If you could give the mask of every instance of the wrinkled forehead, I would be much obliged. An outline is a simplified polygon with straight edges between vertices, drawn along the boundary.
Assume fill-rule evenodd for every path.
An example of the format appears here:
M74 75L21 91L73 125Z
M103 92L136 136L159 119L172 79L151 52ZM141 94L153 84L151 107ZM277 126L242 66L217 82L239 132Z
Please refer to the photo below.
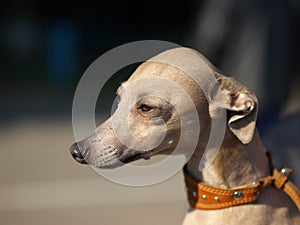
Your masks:
M122 100L125 99L129 99L133 101L137 101L143 98L148 97L157 97L166 100L170 102L172 99L173 103L176 100L183 102L182 97L185 95L189 95L185 87L189 85L187 84L193 81L185 74L174 70L172 74L170 71L164 71L160 73L154 73L151 69L149 74L147 71L143 71L143 73L139 74L121 85L117 91L117 93L121 96ZM166 72L173 75L170 76L166 75ZM184 82L179 82L178 78Z

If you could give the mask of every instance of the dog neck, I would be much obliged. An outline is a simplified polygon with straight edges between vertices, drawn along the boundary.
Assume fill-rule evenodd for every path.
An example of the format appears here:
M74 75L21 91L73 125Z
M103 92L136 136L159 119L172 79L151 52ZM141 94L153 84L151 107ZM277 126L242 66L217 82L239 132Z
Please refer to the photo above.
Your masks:
M270 170L269 165L268 158L266 154L257 130L256 129L253 139L249 144L245 145L240 142L230 131L226 131L225 138L221 147L217 155L212 159L208 159L211 163L204 168L203 171L199 171L198 169L201 158L205 147L199 146L187 164L187 168L190 174L196 179L207 184L220 188L230 188L250 183L262 177L269 175ZM205 150L209 152L209 149Z

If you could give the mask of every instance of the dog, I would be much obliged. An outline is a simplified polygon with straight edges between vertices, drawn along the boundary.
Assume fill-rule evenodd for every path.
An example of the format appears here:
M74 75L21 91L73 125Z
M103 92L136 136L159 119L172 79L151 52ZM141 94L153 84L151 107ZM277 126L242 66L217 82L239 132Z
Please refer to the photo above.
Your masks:
M115 114L98 127L95 132L87 138L72 145L70 149L73 158L80 163L86 163L101 168L115 168L140 159L148 159L155 155L162 154L171 155L179 141L182 125L179 114L184 115L195 109L200 122L200 130L197 136L196 146L185 167L185 173L193 180L208 186L213 190L237 190L236 187L247 187L254 182L266 177L263 189L257 189L255 201L248 204L231 205L227 207L204 209L197 207L197 203L190 201L191 207L183 221L183 225L211 224L228 225L243 224L247 225L288 224L300 224L300 214L296 206L286 193L270 184L273 179L270 175L270 160L266 153L258 132L256 128L256 120L258 108L258 101L254 93L234 79L223 75L202 55L197 51L187 48L175 48L161 53L140 65L127 81L120 86L116 93L120 96L120 104L129 100L135 102L116 110ZM212 122L220 118L225 119L224 130L224 136L216 155L210 154L213 150L208 147L210 136L213 131ZM179 90L167 92L162 99L157 93L164 93L163 85L157 85L157 82L148 82L152 80L166 81L178 86L188 95L191 101L184 101L178 96ZM203 170L199 170L199 166L205 153L207 162ZM245 193L235 191L234 202L239 198L243 198ZM215 196L213 201L218 205L221 197ZM139 81L147 80L147 86L140 86ZM156 136L162 130L166 130L162 139L160 134ZM182 108L180 113L174 106L176 104ZM141 146L142 151L134 150L136 146ZM195 192L188 192L190 200ZM220 116L220 112L227 112L225 117ZM207 195L202 194L202 200L206 201ZM114 129L114 119L117 125L118 129ZM152 142L148 140L150 136L154 136ZM150 148L146 143L154 143ZM132 89L127 94L125 89ZM196 194L196 201L201 198ZM127 135L128 128L131 134ZM117 116L125 116L121 119ZM122 135L122 141L118 136Z

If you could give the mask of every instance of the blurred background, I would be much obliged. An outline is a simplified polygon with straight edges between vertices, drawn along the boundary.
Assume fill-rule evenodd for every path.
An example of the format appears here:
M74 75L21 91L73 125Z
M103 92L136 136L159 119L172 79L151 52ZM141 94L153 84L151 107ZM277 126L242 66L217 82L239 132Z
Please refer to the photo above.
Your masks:
M144 188L130 188L111 183L96 175L90 168L78 165L69 155L69 147L74 141L71 118L72 112L72 99L77 83L88 66L103 53L122 44L133 41L154 39L168 41L196 49L201 52L221 70L226 74L235 77L256 92L260 101L260 112L258 125L266 146L271 151L277 166L287 165L294 168L293 180L300 186L300 100L300 3L296 0L231 0L225 1L219 0L159 1L143 2L135 0L121 0L93 2L83 1L11 1L2 2L0 10L0 104L0 141L1 145L0 170L0 224L10 225L65 224L101 224L106 225L129 224L180 224L187 209L181 172L164 183ZM137 65L133 65L112 78L105 87L97 108L99 122L109 115L116 87L132 72Z

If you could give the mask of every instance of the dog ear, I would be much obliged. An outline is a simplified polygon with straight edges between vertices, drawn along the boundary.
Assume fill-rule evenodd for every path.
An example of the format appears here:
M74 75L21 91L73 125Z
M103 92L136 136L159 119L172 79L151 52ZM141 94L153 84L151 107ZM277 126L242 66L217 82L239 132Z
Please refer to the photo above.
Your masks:
M257 106L257 101L256 96L248 92L238 92L231 95L231 102L228 108L227 106L228 119L228 125L230 129L239 139L244 145L250 143L253 137L256 125L257 111L258 113Z
M258 102L255 94L236 81L232 78L222 77L217 77L219 85L218 89L213 96L209 105L209 112L211 117L213 118L216 112L219 107L225 108L227 111L227 115L228 127L239 140L244 144L250 143L253 137L256 125L256 121L258 110Z

